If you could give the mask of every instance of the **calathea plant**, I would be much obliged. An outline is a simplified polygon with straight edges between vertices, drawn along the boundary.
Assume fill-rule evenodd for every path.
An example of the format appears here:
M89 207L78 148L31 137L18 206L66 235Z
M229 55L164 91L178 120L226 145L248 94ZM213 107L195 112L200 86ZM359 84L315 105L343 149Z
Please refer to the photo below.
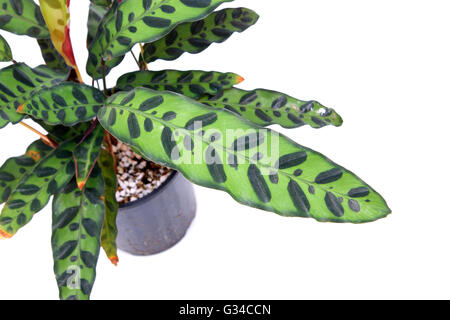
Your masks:
M9 45L0 36L0 59L12 64L0 70L0 127L20 123L39 134L41 138L29 145L24 154L7 160L0 169L0 200L5 203L0 216L0 234L2 238L10 238L47 204L52 196L54 270L62 299L88 299L94 282L96 264L101 246L114 264L118 262L115 242L117 213L115 160L111 151L113 138L124 142L145 158L177 170L196 184L225 191L242 204L292 217L310 217L320 221L362 223L385 217L390 211L382 197L355 175L322 155L264 127L274 124L287 128L295 128L305 125L318 129L327 125L341 126L342 120L336 112L314 101L302 101L284 94L264 89L247 91L234 87L244 79L233 73L166 70L148 72L148 64L158 59L173 60L186 53L198 54L212 44L223 42L234 33L243 31L258 21L258 15L248 8L233 8L214 11L219 5L232 0L91 0L88 25L88 51L87 72L92 79L92 86L83 83L72 49L69 33L69 0L40 0L40 7L33 0L0 0L0 29L36 38L46 64L35 67L14 60ZM106 76L136 45L141 47L136 70L123 75L112 89L106 87ZM23 123L26 118L33 120L47 131L45 135Z

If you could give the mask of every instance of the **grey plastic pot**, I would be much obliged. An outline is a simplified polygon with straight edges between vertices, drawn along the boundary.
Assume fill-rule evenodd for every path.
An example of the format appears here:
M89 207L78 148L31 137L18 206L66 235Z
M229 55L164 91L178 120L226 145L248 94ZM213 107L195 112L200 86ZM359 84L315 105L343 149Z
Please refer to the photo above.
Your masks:
M162 183L160 187L147 196L136 201L120 206L117 218L118 235L117 236L117 244L118 248L134 255L150 255L159 253L172 247L182 239L195 216L196 210L196 201L194 191L192 184L188 181L177 171L173 171L166 181Z

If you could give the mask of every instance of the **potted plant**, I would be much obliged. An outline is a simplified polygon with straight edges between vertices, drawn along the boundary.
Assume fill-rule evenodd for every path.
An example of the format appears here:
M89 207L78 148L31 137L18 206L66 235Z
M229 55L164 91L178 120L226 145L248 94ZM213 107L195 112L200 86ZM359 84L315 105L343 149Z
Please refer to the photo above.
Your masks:
M162 185L148 189L175 201L187 194L191 202L184 222L177 232L178 239L190 223L195 207L189 186L171 190L167 187L175 175L182 176L199 185L225 191L242 204L291 217L308 217L325 222L365 223L388 216L390 210L381 196L358 177L317 152L304 147L266 127L275 124L288 128L297 128L304 125L319 128L329 125L340 126L343 120L336 112L315 101L302 101L278 92L262 89L247 91L234 87L244 79L233 73L171 70L149 71L147 64L158 59L173 60L185 53L200 53L213 43L222 43L234 33L244 31L258 20L258 15L250 9L234 8L215 11L218 6L232 0L172 0L162 1L140 0L91 0L88 27L88 44L89 56L86 69L92 79L91 86L84 83L76 63L70 40L68 0L40 0L40 8L31 0L0 0L0 29L36 38L47 65L32 67L14 60L9 45L0 37L0 58L13 64L0 70L0 127L20 123L39 134L40 138L29 146L23 155L7 160L0 169L0 200L5 203L0 216L0 234L2 238L10 238L47 204L52 196L54 270L62 299L88 299L94 282L96 264L101 246L114 264L118 262L116 246L118 201L128 199L131 210L134 202L143 204L140 217L150 214L153 204L145 201L156 193L130 191L116 182L127 180L122 175L132 176L131 182L139 180L134 167L156 166L153 171L165 176L165 181L155 178ZM113 88L106 87L106 76L136 44L141 47L140 56L135 58L138 70L122 75ZM166 219L173 220L174 212L183 207L183 200L174 208L158 208ZM44 134L22 122L26 118L32 119L48 132ZM128 223L128 230L120 234L146 233L146 227L135 230ZM136 161L132 171L122 161ZM169 167L182 174L170 173Z

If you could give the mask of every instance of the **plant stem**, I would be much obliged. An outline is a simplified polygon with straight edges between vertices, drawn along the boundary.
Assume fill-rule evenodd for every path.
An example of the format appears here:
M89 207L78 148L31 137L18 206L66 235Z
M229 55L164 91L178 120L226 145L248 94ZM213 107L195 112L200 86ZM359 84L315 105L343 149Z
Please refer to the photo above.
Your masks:
M139 69L140 70L141 70L141 66L135 55L133 51L130 51Z
M20 122L20 124L33 132L39 135L43 142L55 149L58 147L58 144L53 141L48 137L32 127L25 123L24 122Z
M146 71L150 70L148 68L148 66L144 59L144 48L142 44L143 43L138 44L140 45L142 60L144 66Z
M98 123L98 119L96 117L95 119L92 123L90 127L86 132L82 139L81 140L77 145L77 146L84 142L84 141L92 132L96 127Z
M104 139L107 146L107 151L109 152L113 159L113 164L115 172L117 173L117 159L113 151L113 149L111 135L108 131L105 130L105 139Z
M102 70L102 74L103 86L104 88L103 87L104 93L107 97L108 95L106 81L105 63L105 62L102 58L101 62Z

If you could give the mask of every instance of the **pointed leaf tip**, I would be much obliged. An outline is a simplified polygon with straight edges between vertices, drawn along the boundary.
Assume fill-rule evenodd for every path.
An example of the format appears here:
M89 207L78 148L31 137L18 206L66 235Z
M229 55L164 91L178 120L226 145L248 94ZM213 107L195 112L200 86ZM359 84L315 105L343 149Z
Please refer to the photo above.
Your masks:
M117 256L114 256L109 258L110 260L113 265L118 266L118 264L119 260Z
M241 76L238 76L237 79L237 84L239 84L243 82L244 80L245 82L245 78Z
M21 104L16 110L17 112L23 114L24 112L23 113L24 105L25 104Z
M80 190L83 190L86 183L86 181L77 181L77 185Z
M10 239L13 235L6 232L0 229L0 240Z

